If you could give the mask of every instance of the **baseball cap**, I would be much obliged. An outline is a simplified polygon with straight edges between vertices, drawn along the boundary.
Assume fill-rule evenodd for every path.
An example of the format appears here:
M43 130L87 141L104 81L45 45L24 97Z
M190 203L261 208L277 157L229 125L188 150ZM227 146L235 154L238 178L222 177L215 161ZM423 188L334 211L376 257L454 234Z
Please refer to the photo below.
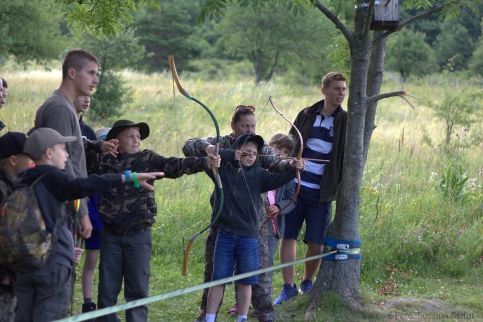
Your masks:
M23 151L31 156L35 160L40 159L47 149L57 144L62 143L67 143L76 141L78 137L72 136L63 136L55 130L50 128L37 128L31 132L26 141L24 147Z
M19 132L8 132L0 137L0 159L6 158L13 155L24 154L23 149L27 138L26 134Z
M243 145L249 142L255 143L257 146L257 151L261 151L265 143L262 137L258 135L252 134L243 134L236 139L232 147L236 149Z

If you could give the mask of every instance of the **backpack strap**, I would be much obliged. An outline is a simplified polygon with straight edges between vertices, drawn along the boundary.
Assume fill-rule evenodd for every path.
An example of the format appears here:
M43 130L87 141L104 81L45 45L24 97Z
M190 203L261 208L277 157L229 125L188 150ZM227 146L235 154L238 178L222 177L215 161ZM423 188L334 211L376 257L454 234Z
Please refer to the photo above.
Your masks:
M30 184L30 187L33 187L39 183L42 178L46 175L46 172L43 173L36 179Z

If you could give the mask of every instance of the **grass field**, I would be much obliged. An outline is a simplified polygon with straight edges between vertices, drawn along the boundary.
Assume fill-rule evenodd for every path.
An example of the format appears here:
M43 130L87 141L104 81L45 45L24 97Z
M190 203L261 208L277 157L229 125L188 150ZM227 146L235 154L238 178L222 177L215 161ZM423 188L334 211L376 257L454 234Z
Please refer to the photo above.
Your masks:
M482 294L483 224L483 144L479 143L467 148L455 148L446 153L436 144L432 147L424 143L425 136L438 143L444 139L444 123L435 118L433 111L414 99L415 110L397 97L379 103L375 130L370 149L361 191L360 231L363 244L362 251L361 295L365 309L360 312L347 311L336 299L328 301L317 315L316 321L365 321L397 319L396 313L407 320L419 309L407 304L393 310L385 308L384 304L402 298L411 298L428 301L441 301L448 310L466 313L475 320L483 319L481 302ZM195 244L191 258L189 275L183 278L180 273L183 246L187 239L209 221L210 211L208 200L213 186L204 174L157 182L158 213L153 235L154 243L152 263L151 291L153 295L201 283L203 274L203 237ZM142 144L164 155L182 156L181 148L186 138L214 136L214 127L205 111L178 94L174 96L170 74L145 75L126 71L122 75L132 89L132 102L121 114L114 117L149 122L152 134ZM219 122L222 134L229 133L230 115L237 104L256 105L258 121L257 132L267 138L277 132L287 132L288 126L266 103L270 94L277 105L292 120L299 110L321 98L319 88L290 85L280 80L257 86L249 79L228 78L224 80L206 81L193 75L182 79L189 92L212 108ZM7 106L0 113L0 117L10 130L26 131L32 126L36 109L60 83L60 72L31 71L7 73L3 75L9 82L9 94ZM150 305L150 321L190 321L196 317L200 296L199 292ZM405 89L416 97L440 100L445 91L438 86L437 76L405 84ZM282 321L300 321L306 299L302 297L280 312ZM465 140L483 130L481 121L467 131L461 130L458 141ZM234 302L230 286L225 297L223 312ZM282 276L277 272L274 279L274 292L279 293ZM79 313L81 301L80 285L78 282L75 311ZM439 186L443 178L456 184L445 190ZM399 84L388 82L382 90L395 90L401 88ZM112 119L102 124L91 124L94 128L112 125ZM481 91L481 80L470 90ZM231 321L224 314L220 321ZM302 270L298 267L299 278Z

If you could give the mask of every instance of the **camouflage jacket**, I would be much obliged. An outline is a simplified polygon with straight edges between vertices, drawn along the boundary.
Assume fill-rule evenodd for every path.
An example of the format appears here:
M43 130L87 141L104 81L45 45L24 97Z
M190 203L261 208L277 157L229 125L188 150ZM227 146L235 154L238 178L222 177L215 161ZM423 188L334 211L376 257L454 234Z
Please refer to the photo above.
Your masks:
M142 188L136 190L133 185L124 185L121 187L115 188L100 194L99 212L103 221L106 230L114 234L121 235L128 235L142 231L150 227L154 224L157 211L155 199L155 193ZM185 174L192 174L207 170L205 158L189 157L191 158L164 157L150 150L143 150L135 154L120 154L116 157L96 153L95 149L90 149L86 151L86 158L89 172L98 174L109 173L122 173L126 170L139 173L146 172L160 171L164 172L166 178L178 178Z
M14 181L15 181L12 175L3 169L0 168L0 210L4 205L4 203L9 195L13 192L14 188ZM6 275L13 277L13 273L8 271L6 267L0 265L0 282L4 279Z
M196 156L206 156L204 149L209 145L216 145L216 137L209 137L207 138L193 138L186 141L182 149L184 155L189 157ZM269 145L265 144L262 150L262 155L259 159L259 163L262 167L271 171L280 171L288 168L288 163L282 161L276 157L273 150ZM231 149L234 142L236 138L231 133L230 135L222 136L220 138L220 149Z
M13 192L14 188L14 182L15 180L13 176L5 170L0 168L0 206L2 206L4 202L11 193Z

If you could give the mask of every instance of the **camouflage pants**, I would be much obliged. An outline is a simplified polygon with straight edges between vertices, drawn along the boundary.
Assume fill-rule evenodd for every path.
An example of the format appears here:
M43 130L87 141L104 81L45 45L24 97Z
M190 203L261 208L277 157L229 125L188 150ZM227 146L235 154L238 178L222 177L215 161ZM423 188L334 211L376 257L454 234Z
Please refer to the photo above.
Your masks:
M270 272L259 275L259 285L252 285L252 304L254 308L254 313L258 321L275 320L275 313L272 302L272 272ZM274 235L268 231L268 225L266 224L262 226L262 228L258 237L260 262L260 268L265 268L273 265L274 253L269 246L273 245ZM204 282L209 282L211 280L213 269L213 258L217 232L218 232L218 228L211 227L205 245L205 261ZM208 289L204 289L202 299L200 306L200 309L206 312Z
M272 280L273 272L267 272L259 275L259 281L258 285L252 285L252 304L254 308L254 316L260 321L275 321L275 311L272 302ZM268 222L261 226L260 234L258 235L259 245L260 268L265 268L273 266L274 260L274 252L273 245L276 245L276 240L269 227L269 222Z
M0 285L0 322L13 322L15 319L15 309L17 304L17 300L12 290L7 287Z
M208 235L205 242L205 261L204 278L204 282L210 282L212 278L213 266L213 260L216 238L216 236L218 231L218 227L212 226L209 231ZM206 312L208 294L208 290L207 288L203 290L202 301L201 299L200 309ZM221 302L220 305L221 307Z

